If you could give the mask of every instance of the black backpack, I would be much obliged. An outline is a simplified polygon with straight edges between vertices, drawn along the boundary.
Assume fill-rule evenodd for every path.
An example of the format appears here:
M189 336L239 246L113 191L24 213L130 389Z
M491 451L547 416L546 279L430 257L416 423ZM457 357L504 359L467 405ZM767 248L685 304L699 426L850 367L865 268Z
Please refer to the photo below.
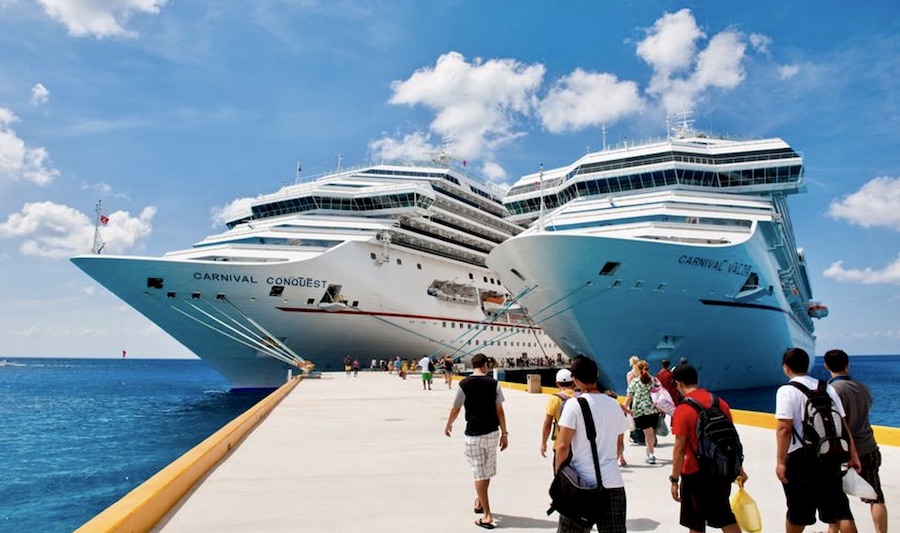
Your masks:
M840 471L840 466L850 460L850 448L849 435L845 430L842 419L835 407L831 397L826 390L827 385L825 381L818 380L816 389L812 390L799 382L793 381L788 383L803 392L807 399L803 414L801 425L803 431L800 435L793 428L793 437L801 443L809 458L813 460L817 467L835 472Z
M720 408L719 399L714 393L710 393L711 401L711 406L706 408L693 398L686 398L682 401L698 411L697 436L698 447L694 452L702 473L709 477L732 481L737 478L741 470L743 459L743 450L738 433L733 423Z

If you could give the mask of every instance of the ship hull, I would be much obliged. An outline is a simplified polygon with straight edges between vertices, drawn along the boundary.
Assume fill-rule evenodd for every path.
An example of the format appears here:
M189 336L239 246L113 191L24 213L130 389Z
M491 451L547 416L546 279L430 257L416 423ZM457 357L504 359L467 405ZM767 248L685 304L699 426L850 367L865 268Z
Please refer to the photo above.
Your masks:
M603 385L623 393L630 355L646 358L656 370L662 357L676 364L682 356L698 368L702 385L717 390L769 386L785 381L780 357L787 348L796 346L814 354L814 338L808 326L794 314L778 281L778 266L759 231L740 243L715 246L692 245L598 235L580 235L537 232L513 237L492 250L487 265L499 274L513 294L523 294L521 301L536 324L541 325L567 355L587 354L599 363ZM749 298L737 297L749 272L756 272L772 287ZM602 269L615 269L602 275Z
M323 253L272 262L250 263L90 255L75 257L72 262L231 381L233 389L266 389L280 386L293 365L266 354L258 344L274 337L323 371L343 368L343 357L358 358L365 368L372 358L419 358L424 355L448 354L458 358L479 351L496 358L558 356L558 350L540 329L523 324L499 321L487 326L483 308L476 302L448 301L428 295L428 287L436 280L462 280L482 290L500 290L499 280L489 270L399 248L392 249L388 261L378 261L385 251L378 243L348 241ZM328 305L327 288L340 286L340 305ZM284 287L276 296L274 286Z

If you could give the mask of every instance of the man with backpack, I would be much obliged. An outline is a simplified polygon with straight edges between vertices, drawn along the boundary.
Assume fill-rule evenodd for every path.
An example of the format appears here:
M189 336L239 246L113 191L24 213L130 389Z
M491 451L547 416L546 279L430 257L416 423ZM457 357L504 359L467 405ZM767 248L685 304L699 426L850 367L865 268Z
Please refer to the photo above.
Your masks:
M816 510L821 521L837 527L843 533L857 531L847 497L842 488L842 463L858 470L860 465L855 447L844 419L845 414L841 401L833 387L807 374L810 364L810 356L801 348L790 348L783 354L783 370L790 382L780 387L776 395L776 475L783 485L787 506L787 512L785 529L787 533L801 533L807 525L816 524Z
M671 477L671 493L674 500L681 503L679 523L693 533L705 531L706 526L718 528L727 533L741 533L729 501L731 483L739 477L746 482L747 476L742 466L743 454L738 434L733 424L729 406L725 401L699 386L698 371L688 363L676 367L672 373L673 381L683 400L676 408L672 422L672 432L675 436Z
M865 499L861 500L869 505L876 533L886 533L888 529L888 515L880 480L879 469L881 462L881 454L869 421L869 415L873 401L872 393L865 384L852 378L849 374L850 363L847 353L840 349L828 350L824 355L824 365L831 375L830 383L840 398L846 414L845 418L852 435L861 465L860 476L875 489L876 499Z
M546 404L544 421L542 427L541 444L540 451L542 456L546 457L548 437L553 441L557 439L559 419L563 405L566 400L575 396L574 383L571 371L567 369L560 369L556 375L556 384L560 391L550 396Z

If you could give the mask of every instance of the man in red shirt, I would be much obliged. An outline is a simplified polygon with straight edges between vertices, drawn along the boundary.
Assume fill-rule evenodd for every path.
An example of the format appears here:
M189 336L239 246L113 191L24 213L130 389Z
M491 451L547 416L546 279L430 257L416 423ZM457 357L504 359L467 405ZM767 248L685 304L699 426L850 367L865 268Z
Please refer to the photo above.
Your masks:
M664 357L660 362L661 368L656 377L662 385L669 393L673 401L677 405L680 401L679 394L674 384L672 371L670 369L670 360Z
M672 498L681 503L680 524L688 528L692 533L703 532L707 526L718 528L727 533L741 533L735 517L731 510L729 501L731 480L711 479L702 473L695 454L698 448L697 433L699 414L695 408L682 401L677 407L673 416L672 431L676 438L673 451L672 472L670 477ZM706 408L711 407L711 397L709 391L698 387L698 371L688 363L676 367L672 374L673 380L682 398L692 398ZM729 407L725 401L718 398L719 407L728 419L732 418ZM747 476L742 468L739 476L746 482Z

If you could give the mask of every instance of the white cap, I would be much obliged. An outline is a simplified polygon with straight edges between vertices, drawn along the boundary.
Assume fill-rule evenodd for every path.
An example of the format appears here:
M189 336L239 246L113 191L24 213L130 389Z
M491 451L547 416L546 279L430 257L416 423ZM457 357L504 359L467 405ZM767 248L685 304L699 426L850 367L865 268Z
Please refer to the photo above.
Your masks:
M557 372L556 377L556 383L567 383L573 381L573 377L571 371L567 369L562 369Z

